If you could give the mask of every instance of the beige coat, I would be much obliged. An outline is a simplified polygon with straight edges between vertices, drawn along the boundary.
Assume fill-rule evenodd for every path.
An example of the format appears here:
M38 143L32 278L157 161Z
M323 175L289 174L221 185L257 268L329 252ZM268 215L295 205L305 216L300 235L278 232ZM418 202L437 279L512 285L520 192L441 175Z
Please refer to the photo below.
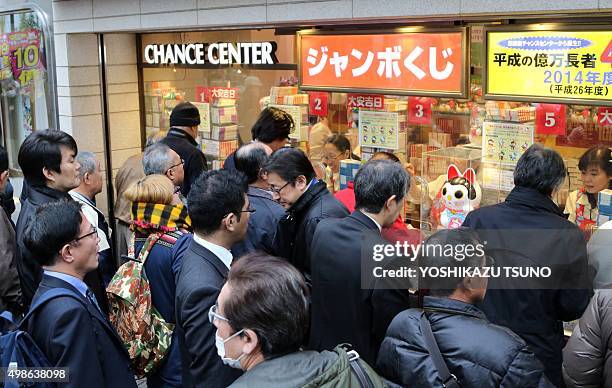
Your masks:
M17 269L14 262L16 249L15 231L4 209L0 205L0 312L8 309L8 306L15 307L21 304L21 288Z
M130 202L123 197L123 194L131 184L137 181L145 176L142 162L143 158L143 154L141 153L128 158L120 168L115 179L116 195L114 210L114 217L126 223L130 223Z

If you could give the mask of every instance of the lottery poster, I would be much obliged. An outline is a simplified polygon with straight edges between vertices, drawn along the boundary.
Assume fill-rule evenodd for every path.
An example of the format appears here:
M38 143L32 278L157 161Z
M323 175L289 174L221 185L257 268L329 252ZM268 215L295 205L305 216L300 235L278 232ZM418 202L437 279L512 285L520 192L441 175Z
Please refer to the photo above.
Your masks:
M398 113L384 112L364 110L359 109L359 145L362 147L370 147L397 150L399 145L398 137L399 117Z
M514 123L485 121L483 124L482 149L482 162L488 162L506 164L515 164L526 149L530 147L534 142L534 128L533 124L520 124Z

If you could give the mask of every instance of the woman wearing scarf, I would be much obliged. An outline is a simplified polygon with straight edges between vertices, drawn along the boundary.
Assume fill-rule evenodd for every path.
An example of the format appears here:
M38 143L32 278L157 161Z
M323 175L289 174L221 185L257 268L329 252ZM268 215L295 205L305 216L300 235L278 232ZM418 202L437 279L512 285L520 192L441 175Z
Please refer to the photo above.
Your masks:
M128 188L124 195L126 199L132 203L131 210L131 224L130 228L133 232L129 250L129 257L138 258L141 251L146 243L150 250L144 265L144 270L149 281L152 303L166 322L175 324L175 272L178 272L180 263L176 262L172 254L172 249L177 240L183 235L191 231L190 221L186 207L175 197L173 183L166 177L162 175L150 175L141 179ZM181 363L176 330L173 334L170 349L154 374L147 377L147 387L181 387Z

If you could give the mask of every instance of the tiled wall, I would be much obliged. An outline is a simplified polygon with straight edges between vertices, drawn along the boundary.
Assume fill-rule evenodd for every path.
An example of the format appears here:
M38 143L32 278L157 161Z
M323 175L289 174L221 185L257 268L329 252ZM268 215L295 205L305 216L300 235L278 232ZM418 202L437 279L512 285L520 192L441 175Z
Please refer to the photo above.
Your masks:
M597 11L612 8L612 0L542 0L538 1L526 0L503 1L485 0L433 0L427 1L409 0L263 0L148 0L63 0L54 2L55 31L59 33L117 31L199 27L224 27L243 24L252 25L302 21L306 22L389 17L407 18L429 16L465 16L479 14L495 14L524 13L529 14L571 11Z
M60 129L74 135L80 150L94 152L99 159L105 174L108 169L106 163L103 131L101 85L98 52L98 34L56 34L55 39ZM135 34L105 34L108 105L108 118L110 134L110 147L113 178L125 159L141 150L140 137L140 121L137 78ZM102 192L97 197L97 203L101 210L108 212L106 180Z

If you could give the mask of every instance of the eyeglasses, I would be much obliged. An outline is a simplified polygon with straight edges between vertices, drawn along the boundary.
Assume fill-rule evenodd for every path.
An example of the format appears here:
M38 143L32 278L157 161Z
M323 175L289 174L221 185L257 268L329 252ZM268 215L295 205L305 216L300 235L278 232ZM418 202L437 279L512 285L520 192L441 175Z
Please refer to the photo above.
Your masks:
M294 182L287 182L286 184L281 187L277 189L272 185L270 187L270 191L279 195L280 195L280 192L288 185Z
M92 225L92 231L82 236L75 238L74 241L78 241L85 238L93 235L97 233L97 229L96 227Z
M244 213L244 212L253 214L254 212L255 214L256 210L257 209L253 208L250 207L245 210L241 210L237 213ZM225 218L234 213L233 212L231 213L226 214L223 218Z
M342 155L342 153L341 153L334 156L327 154L322 156L322 159L329 160L334 160L338 158L338 157Z
M209 309L208 316L210 323L214 323L215 318L216 319L230 323L229 322L229 320L221 315L217 313L218 308L218 304L215 304Z
M167 172L174 168L179 166L184 165L184 160L181 158L179 163L176 164L169 167L165 172L165 174L169 173Z

